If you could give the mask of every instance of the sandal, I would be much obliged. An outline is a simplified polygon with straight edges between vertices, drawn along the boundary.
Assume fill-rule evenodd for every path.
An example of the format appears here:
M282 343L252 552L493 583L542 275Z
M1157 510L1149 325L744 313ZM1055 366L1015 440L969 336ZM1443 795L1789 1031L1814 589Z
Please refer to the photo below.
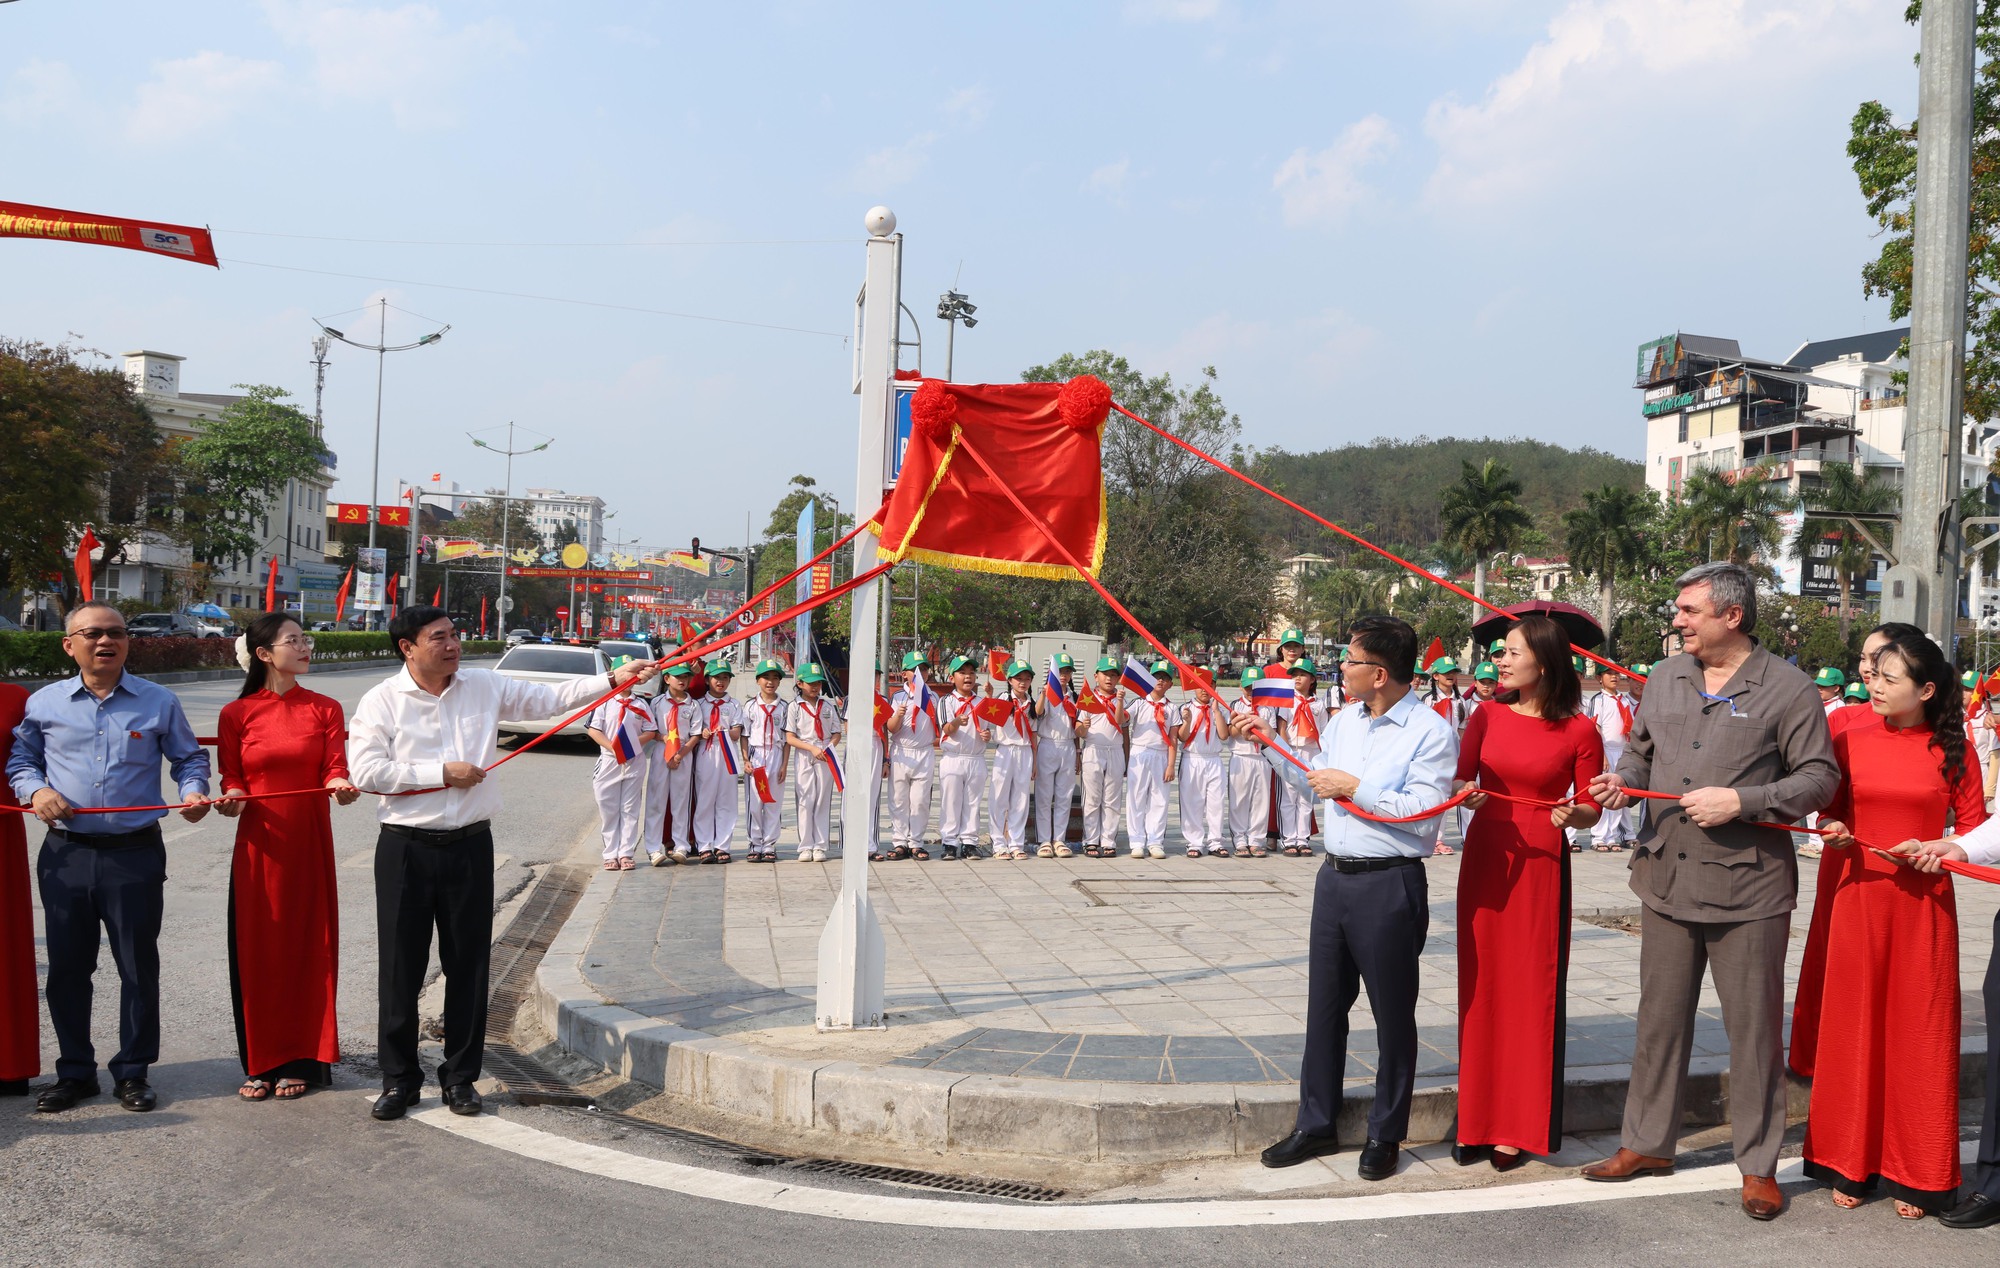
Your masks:
M1053 844L1045 842L1040 845L1036 852L1036 857L1047 859L1055 858L1055 852Z
M1299 847L1288 845L1282 848L1282 854L1289 857L1296 857L1305 853Z
M304 1096L309 1091L309 1086L304 1080L292 1078L283 1078L277 1082L274 1093L276 1099L287 1100L298 1099Z
M617 871L621 870L619 860L615 859L608 859L604 861L604 870L611 871Z
M732 861L732 857L729 851L725 849L719 849L714 852L714 857L713 861L720 864L726 864Z
M1187 857L1195 859L1202 857L1202 852L1200 848L1195 846L1189 846L1186 851Z
M249 1078L239 1087L239 1097L246 1101L260 1102L269 1099L272 1094L272 1086L270 1082L257 1078Z
M1614 853L1618 850L1617 846L1609 844L1593 844L1592 848L1594 852L1605 853Z
M1860 1208L1862 1202L1862 1197L1846 1194L1835 1190L1831 1195L1833 1204L1840 1209L1849 1210Z
M1928 1213L1922 1208L1898 1199L1894 1203L1898 1217L1905 1220L1922 1220Z
M1084 845L1084 853L1086 857L1095 858L1100 856L1100 850L1099 846L1093 843Z
M929 851L923 846L920 845L915 847L905 847L909 852L909 856L921 861L928 861L931 857Z
M1250 857L1263 858L1268 856L1268 851L1264 846L1258 845L1252 845L1249 849Z
M631 871L636 869L636 864L634 859L630 857L622 857L618 862L618 869L622 871Z
M716 862L717 851L710 849L705 849L695 853L692 857L695 862L702 864L712 864Z
M1454 855L1457 851L1454 848L1440 843L1434 848L1434 854L1442 856Z
M912 848L906 845L897 845L892 848L887 857L891 861L904 861L913 857Z

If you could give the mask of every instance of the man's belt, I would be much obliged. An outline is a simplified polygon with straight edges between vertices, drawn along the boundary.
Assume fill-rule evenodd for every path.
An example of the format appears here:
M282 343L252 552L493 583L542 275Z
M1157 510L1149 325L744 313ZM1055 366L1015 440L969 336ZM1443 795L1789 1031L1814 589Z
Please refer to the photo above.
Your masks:
M51 825L48 830L49 834L71 842L102 848L115 848L156 843L160 841L162 836L161 830L157 823L139 829L115 833L89 833L79 832L56 825Z
M1400 867L1422 865L1422 858L1405 856L1385 857L1341 857L1329 854L1325 858L1325 865L1343 874L1351 874L1377 872Z
M483 820L459 827L446 829L434 829L394 823L383 823L383 828L392 833L423 844L432 845L447 845L487 831L491 821Z

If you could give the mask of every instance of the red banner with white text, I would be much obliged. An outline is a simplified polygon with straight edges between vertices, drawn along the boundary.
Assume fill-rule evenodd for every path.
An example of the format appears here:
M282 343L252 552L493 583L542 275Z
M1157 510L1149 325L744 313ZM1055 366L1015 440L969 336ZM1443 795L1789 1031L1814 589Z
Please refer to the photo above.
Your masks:
M167 256L220 268L210 233L204 228L76 212L0 200L0 237L39 239L118 247Z

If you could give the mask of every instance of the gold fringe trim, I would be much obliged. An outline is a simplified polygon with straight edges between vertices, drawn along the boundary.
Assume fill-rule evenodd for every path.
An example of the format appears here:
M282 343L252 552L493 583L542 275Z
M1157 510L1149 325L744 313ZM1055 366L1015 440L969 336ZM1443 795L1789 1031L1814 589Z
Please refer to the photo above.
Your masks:
M905 551L906 558L918 561L961 570L1053 580L1082 582L1083 578L1069 565L1007 561L935 551L926 548L912 547Z

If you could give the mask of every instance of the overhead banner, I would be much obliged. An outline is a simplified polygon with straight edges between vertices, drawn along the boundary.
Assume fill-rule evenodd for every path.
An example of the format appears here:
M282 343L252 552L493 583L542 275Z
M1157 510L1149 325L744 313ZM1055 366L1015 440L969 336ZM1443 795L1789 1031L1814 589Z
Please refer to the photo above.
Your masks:
M510 565L505 570L508 577L587 579L619 581L631 584L649 584L655 579L651 570L620 571L598 568L527 567Z
M162 255L220 268L209 230L203 228L127 219L0 201L0 237L52 240L124 248Z

